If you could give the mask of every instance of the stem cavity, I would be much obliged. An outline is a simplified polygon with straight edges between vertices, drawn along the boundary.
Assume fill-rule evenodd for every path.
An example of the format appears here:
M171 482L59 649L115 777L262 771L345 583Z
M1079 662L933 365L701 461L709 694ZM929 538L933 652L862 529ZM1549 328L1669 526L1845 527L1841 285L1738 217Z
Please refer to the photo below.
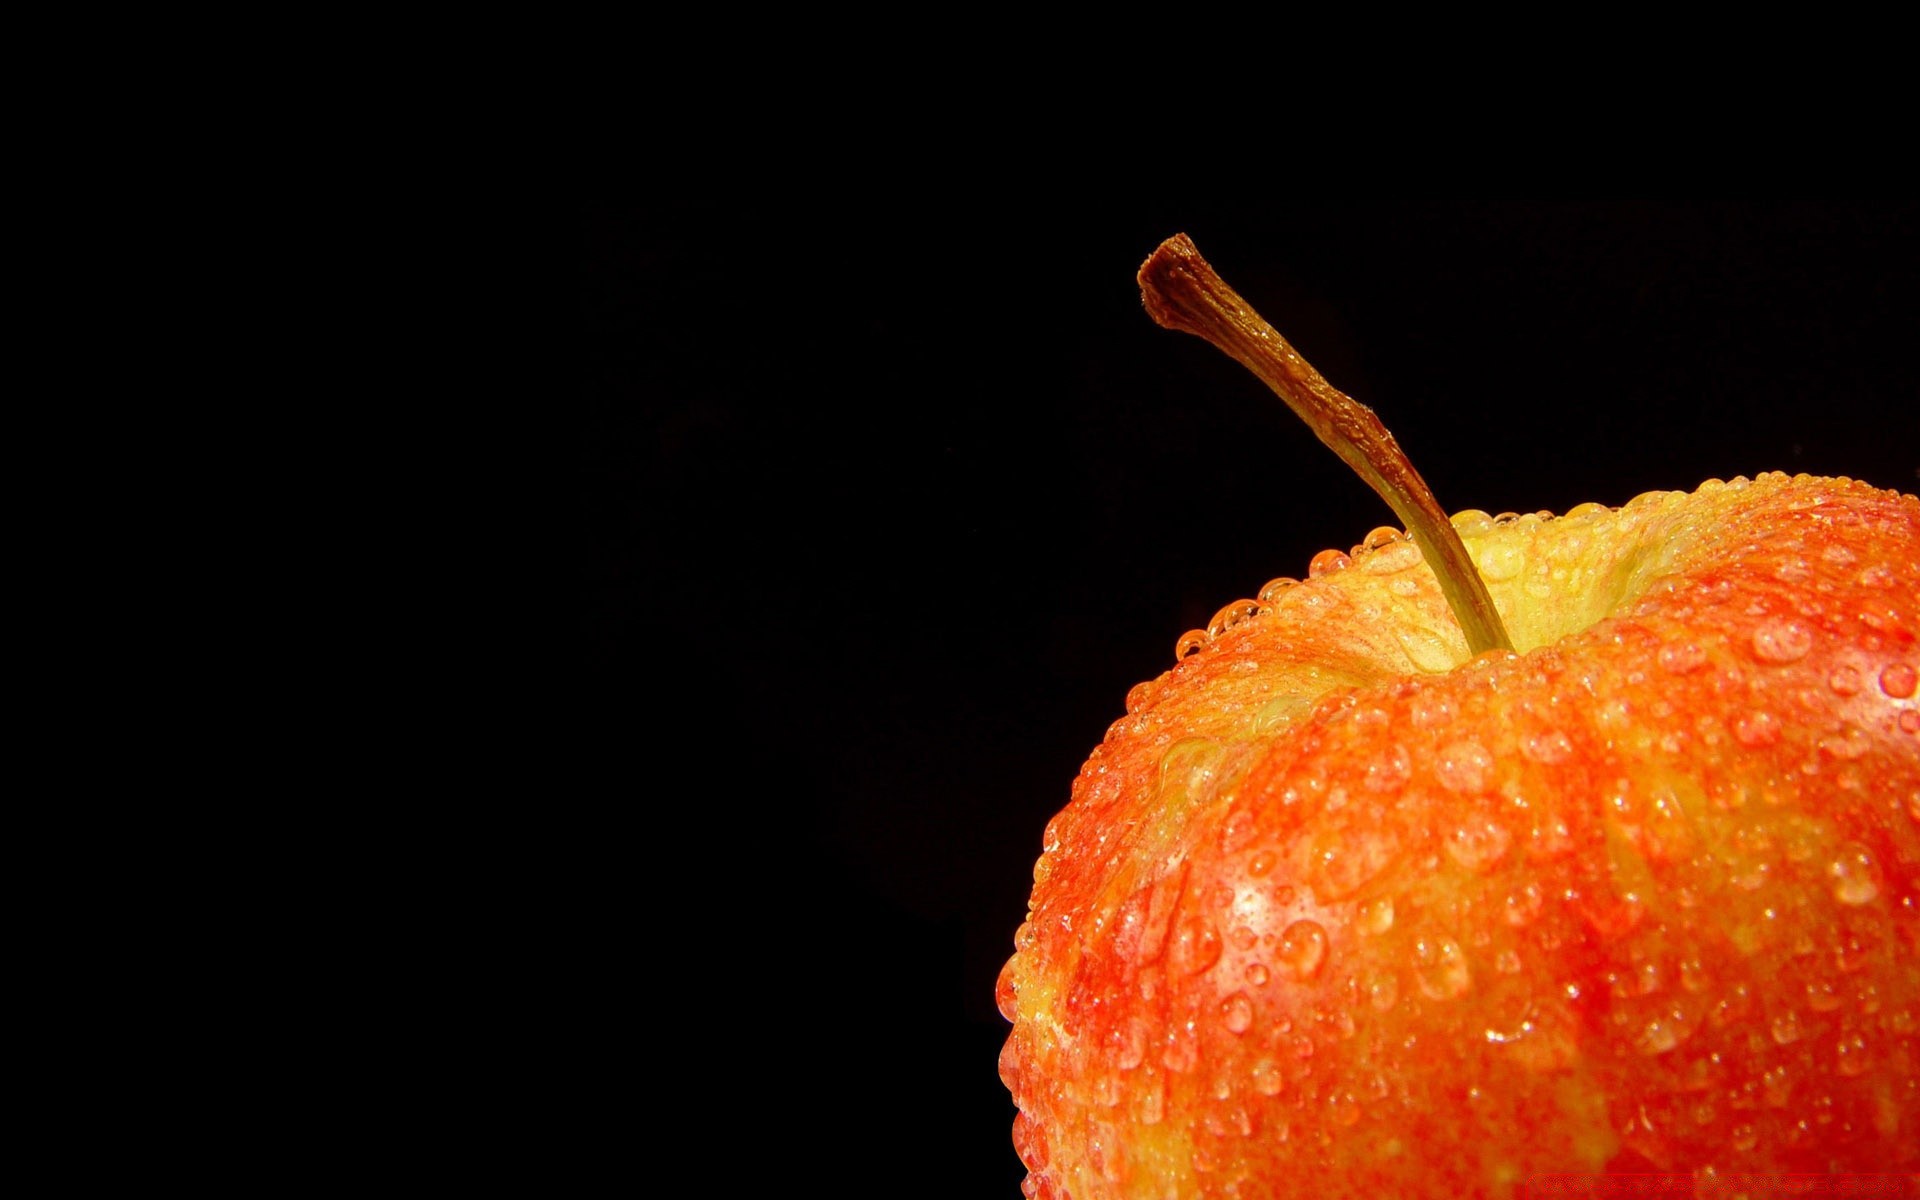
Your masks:
M1333 387L1276 331L1217 275L1185 233L1167 239L1143 264L1137 277L1148 314L1163 327L1198 335L1248 368L1281 398L1325 443L1383 498L1408 529L1437 576L1442 592L1465 634L1471 653L1514 648L1502 621L1456 530L1407 456L1372 410Z

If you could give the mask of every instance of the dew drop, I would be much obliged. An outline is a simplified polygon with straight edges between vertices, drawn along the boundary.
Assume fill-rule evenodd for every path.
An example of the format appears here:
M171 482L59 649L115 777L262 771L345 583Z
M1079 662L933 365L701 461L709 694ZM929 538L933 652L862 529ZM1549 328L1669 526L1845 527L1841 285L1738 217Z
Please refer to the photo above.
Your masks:
M1919 678L1913 666L1905 662L1894 662L1886 666L1880 673L1879 680L1882 691L1891 698L1904 699L1914 695Z
M1360 904L1357 914L1356 925L1364 933L1375 936L1383 934L1391 930L1395 919L1395 909L1392 897L1382 896Z
M1678 1023L1663 1016L1647 1022L1636 1041L1636 1049L1642 1054L1649 1057L1662 1055L1672 1050L1682 1039Z
M1820 743L1821 749L1830 756L1845 761L1857 759L1866 754L1871 747L1871 739L1865 731L1856 726L1844 726L1840 732L1823 738Z
M1857 577L1858 582L1864 586L1875 588L1892 588L1896 581L1895 574L1892 569L1883 564L1877 564L1861 571Z
M1410 707L1410 715L1413 726L1422 730L1430 730L1451 722L1457 714L1454 702L1448 694L1430 689L1415 696Z
M1309 563L1309 577L1317 579L1342 571L1351 565L1350 556L1338 550L1330 548L1317 553Z
M1357 1123L1361 1115L1361 1107L1356 1097L1350 1092L1340 1092L1329 1098L1330 1116L1333 1122L1339 1126L1349 1128Z
M1220 958L1222 951L1221 941L1214 929L1201 918L1189 917L1181 922L1176 932L1172 947L1171 960L1175 969L1184 974L1198 974L1211 968Z
M1535 919L1542 907L1544 900L1542 889L1536 884L1529 883L1507 896L1505 902L1505 914L1508 924L1517 928L1528 925Z
M1775 1043L1782 1046L1790 1045L1803 1035L1796 1012L1789 1011L1773 1018L1770 1026L1771 1034Z
M1209 640L1205 630L1190 630L1179 638L1176 644L1176 661L1183 661L1205 648Z
M1734 734L1737 740L1749 747L1757 748L1775 744L1781 737L1780 721L1766 710L1751 710L1736 718L1734 725Z
M1252 1024L1253 1014L1253 1007L1247 996L1241 992L1236 992L1221 1003L1221 1021L1229 1031L1237 1035L1245 1033Z
M1489 782L1493 764L1492 755L1476 741L1458 741L1443 748L1436 766L1436 772L1441 782L1448 790L1460 793L1477 793L1485 790Z
M1530 760L1545 765L1551 765L1565 760L1573 753L1573 746L1566 734L1558 730L1550 730L1529 735L1523 739L1521 747L1523 755Z
M1858 668L1850 664L1843 664L1833 669L1828 678L1828 686L1835 693L1842 696L1852 696L1862 689L1862 677Z
M1864 1073L1869 1065L1869 1056L1865 1037L1863 1033L1855 1032L1841 1038L1837 1048L1837 1058L1836 1067L1839 1074L1848 1077L1856 1077Z
M1166 1067L1173 1072L1183 1074L1191 1071L1197 1063L1199 1054L1197 1033L1191 1021L1175 1026L1169 1033L1160 1059Z
M1450 522L1462 537L1480 537L1491 531L1493 525L1491 517L1482 510L1467 509L1450 516Z
M1768 620L1755 628L1751 636L1751 648L1755 657L1764 662L1779 664L1791 663L1805 656L1812 647L1812 634L1805 626L1793 621Z
M1422 937L1415 941L1413 949L1416 977L1423 994L1433 1000L1452 1000L1466 994L1471 988L1471 974L1464 955L1456 942L1449 938Z
M1125 701L1125 709L1128 714L1136 713L1148 704L1158 690L1158 680L1141 682L1135 685L1128 692Z
M1284 1079L1280 1068L1269 1059L1262 1059L1255 1064L1251 1071L1251 1080L1255 1091L1269 1097L1279 1094L1284 1089Z
M1690 673L1705 665L1707 658L1706 652L1697 644L1690 642L1675 642L1662 645L1656 656L1660 667L1671 674L1682 675Z
M1016 959L1009 959L997 977L995 991L996 1003L1001 1015L1011 1023L1017 1019L1017 988L1013 980L1013 970Z
M1362 785L1370 792L1385 793L1398 791L1411 777L1411 758L1405 747L1395 743L1368 759Z
M1908 709L1901 712L1898 720L1899 726L1902 730L1911 733L1920 733L1920 710Z
M1419 565L1422 561L1422 555L1417 545L1410 541L1401 541L1377 549L1363 560L1362 565L1367 574L1384 575L1397 573Z
M1734 1127L1731 1136L1732 1144L1737 1151L1744 1152L1752 1150L1757 1143L1758 1137L1755 1127L1751 1124L1743 1123Z
M1877 876L1871 852L1856 842L1845 847L1837 858L1829 864L1827 873L1832 881L1832 895L1842 903L1851 906L1865 905L1879 895Z
M1289 577L1278 577L1271 580L1260 590L1258 598L1262 604L1272 606L1289 590L1299 585L1299 580Z
M1324 929L1315 921L1303 920L1292 923L1283 932L1278 950L1281 965L1297 979L1307 980L1316 976L1323 966L1327 949L1327 938Z
M1822 1013L1834 1011L1842 1005L1843 1001L1832 980L1819 980L1810 982L1805 986L1808 1005L1813 1011Z
M1483 578L1490 582L1502 582L1516 577L1525 566L1526 554L1520 547L1509 542L1502 541L1482 548L1476 560Z
M1256 961L1247 965L1244 972L1245 977L1248 983L1256 987L1262 987L1268 983L1270 976L1269 969L1263 964Z
M1145 1085L1136 1095L1134 1107L1134 1115L1141 1124L1150 1126L1159 1124L1164 1115L1164 1097L1163 1084L1157 1078L1146 1081Z
M1261 607L1258 601L1250 600L1236 600L1222 607L1208 623L1207 634L1210 639L1218 638L1227 631L1257 615Z
M1397 1002L1399 994L1399 986L1395 977L1389 974L1374 977L1367 986L1369 1003L1374 1010L1383 1013L1391 1010Z
M1446 673L1456 665L1455 655L1449 643L1437 631L1417 626L1401 626L1394 628L1395 635L1411 663L1417 670L1429 674Z
M1477 874L1486 872L1498 864L1505 856L1511 841L1511 835L1505 827L1493 820L1473 822L1454 829L1448 837L1447 848L1449 856L1466 869Z

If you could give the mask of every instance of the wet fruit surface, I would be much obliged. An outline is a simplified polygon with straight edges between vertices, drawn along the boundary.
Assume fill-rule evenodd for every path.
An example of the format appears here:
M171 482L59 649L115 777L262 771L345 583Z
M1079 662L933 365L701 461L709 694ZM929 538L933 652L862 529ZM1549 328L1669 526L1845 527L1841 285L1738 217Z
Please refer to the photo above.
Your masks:
M1920 657L1920 502L1854 482L1773 476L1643 496L1616 510L1588 504L1563 516L1461 514L1454 521L1511 631L1517 651L1469 655L1418 547L1385 529L1236 605L1181 641L1175 669L1135 691L1048 830L1029 911L998 992L1012 1029L1000 1067L1021 1111L1014 1133L1035 1197L1501 1196L1536 1171L1910 1171L1920 1164Z

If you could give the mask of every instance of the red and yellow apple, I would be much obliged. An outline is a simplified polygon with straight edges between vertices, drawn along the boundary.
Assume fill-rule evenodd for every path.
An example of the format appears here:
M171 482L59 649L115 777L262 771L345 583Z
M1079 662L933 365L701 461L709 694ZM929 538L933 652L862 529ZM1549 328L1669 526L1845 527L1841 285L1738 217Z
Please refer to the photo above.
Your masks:
M1392 528L1315 559L1305 580L1278 580L1181 642L1175 668L1135 689L1047 831L1026 919L999 984L999 1005L1013 1025L1000 1065L1019 1110L1013 1136L1040 1199L1507 1197L1535 1174L1633 1170L1713 1177L1752 1172L1914 1172L1920 1156L1920 501L1856 481L1770 474L1550 514L1453 516L1456 546L1481 580L1506 636L1476 654L1424 546Z

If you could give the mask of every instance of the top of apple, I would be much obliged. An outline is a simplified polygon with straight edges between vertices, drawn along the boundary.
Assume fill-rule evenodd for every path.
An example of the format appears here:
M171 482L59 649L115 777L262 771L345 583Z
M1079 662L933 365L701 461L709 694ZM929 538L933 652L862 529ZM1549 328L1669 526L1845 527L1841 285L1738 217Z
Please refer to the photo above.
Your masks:
M1531 1173L1577 1171L1834 1171L1920 1168L1920 678L1920 500L1850 480L1765 474L1551 515L1465 512L1446 519L1372 413L1337 393L1174 238L1141 271L1150 313L1216 341L1259 373L1392 503L1414 533L1378 529L1350 551L1324 550L1302 580L1280 579L1181 640L1174 668L1135 688L1047 830L1028 912L997 992L1012 1029L1000 1066L1020 1110L1013 1132L1037 1200L1191 1197L1509 1197Z

